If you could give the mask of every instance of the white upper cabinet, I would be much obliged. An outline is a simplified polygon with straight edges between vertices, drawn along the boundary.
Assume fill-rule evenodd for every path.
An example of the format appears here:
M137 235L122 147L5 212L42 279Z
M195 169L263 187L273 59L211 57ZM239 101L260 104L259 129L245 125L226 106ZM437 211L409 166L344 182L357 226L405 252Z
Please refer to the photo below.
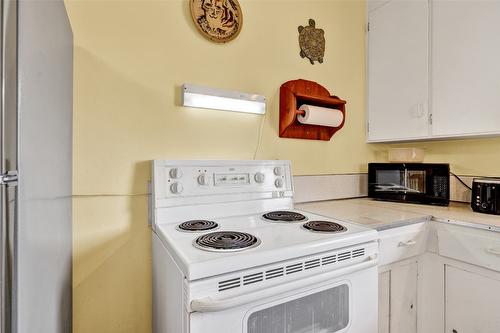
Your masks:
M431 54L432 64L432 108L433 118L432 135L445 137L496 134L500 134L500 1L446 1L441 0L432 2L432 50Z
M399 141L487 136L500 134L500 0L489 1L475 0L463 1L441 0L393 0L385 3L376 1L368 7L369 32L368 37L368 142Z
M428 107L428 11L428 2L420 0L414 1L390 1L369 12L368 53L368 142L418 139L428 137L430 133Z

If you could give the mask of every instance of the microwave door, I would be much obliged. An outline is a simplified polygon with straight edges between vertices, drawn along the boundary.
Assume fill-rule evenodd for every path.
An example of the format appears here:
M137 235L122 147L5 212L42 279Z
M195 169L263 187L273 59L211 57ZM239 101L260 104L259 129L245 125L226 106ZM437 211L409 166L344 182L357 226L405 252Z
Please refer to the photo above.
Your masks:
M376 170L376 180L374 186L374 191L382 193L403 193L407 190L406 170L392 169L394 170Z

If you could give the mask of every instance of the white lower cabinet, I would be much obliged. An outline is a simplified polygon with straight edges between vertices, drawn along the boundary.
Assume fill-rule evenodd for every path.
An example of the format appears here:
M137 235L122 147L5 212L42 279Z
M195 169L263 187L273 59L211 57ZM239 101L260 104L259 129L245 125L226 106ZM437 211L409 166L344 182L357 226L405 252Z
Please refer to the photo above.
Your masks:
M426 250L428 232L427 231L427 223L423 222L405 226L384 230L379 233L380 265L385 265L397 262L423 254Z
M445 322L446 332L455 333L496 333L500 332L500 277L488 276L468 271L464 269L450 265L446 265L445 276Z
M442 223L432 222L429 229L429 239L427 252L418 258L419 262L419 300L421 305L419 309L418 320L418 333L500 333L500 257L494 254L500 247L500 234L496 232L448 223Z
M417 307L418 285L418 256L425 252L427 240L427 223L424 222L386 230L379 232L380 257L379 282L379 333L417 333Z
M379 294L379 333L500 333L500 248L500 233L446 223L431 222L390 229L380 232L380 241Z
M390 269L379 274L379 333L417 333L417 291L418 269L418 263L415 261L408 263L401 263L393 265Z
M500 272L500 234L495 232L480 230L462 226L458 226L447 224L438 224L436 228L439 241L438 250L440 255L446 257L469 263L478 266L483 267L495 271Z

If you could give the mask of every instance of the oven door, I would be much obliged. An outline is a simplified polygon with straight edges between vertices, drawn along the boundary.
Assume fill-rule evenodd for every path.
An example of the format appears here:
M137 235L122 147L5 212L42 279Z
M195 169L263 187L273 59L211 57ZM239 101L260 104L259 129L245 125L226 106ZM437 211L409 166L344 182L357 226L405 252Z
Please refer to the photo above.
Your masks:
M257 291L251 294L245 294L226 299L205 298L191 301L192 312L189 318L189 333L327 333L376 333L378 329L378 274L377 267L371 262L354 265L354 266L287 283L283 285ZM348 271L347 275L341 273Z

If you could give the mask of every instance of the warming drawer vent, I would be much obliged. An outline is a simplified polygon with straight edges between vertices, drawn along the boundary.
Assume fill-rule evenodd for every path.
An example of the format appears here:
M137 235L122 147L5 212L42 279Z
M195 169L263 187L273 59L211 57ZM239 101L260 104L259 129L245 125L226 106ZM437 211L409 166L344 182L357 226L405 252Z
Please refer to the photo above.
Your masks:
M352 258L356 258L359 257L364 256L365 253L364 248L360 248L362 249L359 249L352 251Z
M365 255L365 248L358 248L348 251L344 251L326 256L314 258L308 258L308 260L301 262L297 262L289 265L277 267L261 272L257 272L250 274L218 282L218 290L220 292L261 282L278 278L314 269L320 269L323 267L335 264L345 263L356 260L359 262L359 258L364 257Z
M337 255L332 255L330 256L324 257L321 259L322 265L327 265L332 264L336 262L337 262Z
M262 281L264 280L262 271L261 272L253 274L244 276L243 279L243 285L247 285Z
M303 263L297 263L292 265L286 266L286 273L287 275L299 272L303 270Z
M318 259L310 260L305 262L304 267L306 270L318 267L321 265L321 262L319 258Z
M340 262L351 259L351 257L352 251L346 251L348 252L343 252L339 254L338 255L338 262Z
M265 275L266 279L267 280L283 276L284 274L284 268L282 267L274 269L273 269L266 271Z
M241 279L239 276L238 278L234 278L232 279L219 282L219 291L222 291L235 288L240 287L241 283Z

